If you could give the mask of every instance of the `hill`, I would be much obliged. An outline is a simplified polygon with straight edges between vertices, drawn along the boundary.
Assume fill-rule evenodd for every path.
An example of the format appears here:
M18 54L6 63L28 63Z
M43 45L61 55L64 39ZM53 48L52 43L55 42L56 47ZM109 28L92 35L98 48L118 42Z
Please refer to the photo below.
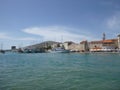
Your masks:
M41 43L40 43L28 46L24 47L24 49L39 49L48 47L54 44L59 44L61 42L50 41L46 41Z

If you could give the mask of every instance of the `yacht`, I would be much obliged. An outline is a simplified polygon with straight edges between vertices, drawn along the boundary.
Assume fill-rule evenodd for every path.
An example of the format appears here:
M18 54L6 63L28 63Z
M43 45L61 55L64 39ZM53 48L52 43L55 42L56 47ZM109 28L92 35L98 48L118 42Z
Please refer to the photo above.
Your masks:
M71 51L67 50L63 49L65 48L58 47L57 48L53 48L50 52L51 53L69 53Z

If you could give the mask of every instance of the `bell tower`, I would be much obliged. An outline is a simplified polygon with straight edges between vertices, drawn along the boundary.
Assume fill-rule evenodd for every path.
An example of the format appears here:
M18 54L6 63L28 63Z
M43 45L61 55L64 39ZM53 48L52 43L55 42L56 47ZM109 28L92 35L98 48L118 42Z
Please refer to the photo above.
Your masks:
M106 38L106 36L104 32L103 34L103 40L107 39Z

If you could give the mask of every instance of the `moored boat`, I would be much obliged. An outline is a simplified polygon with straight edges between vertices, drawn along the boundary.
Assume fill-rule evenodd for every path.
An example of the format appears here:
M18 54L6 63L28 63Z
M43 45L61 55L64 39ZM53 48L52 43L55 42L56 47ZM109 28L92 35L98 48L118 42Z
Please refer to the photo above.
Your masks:
M0 53L3 53L4 55L5 51L4 50L0 50Z
M55 48L50 51L50 53L69 53L71 51L67 50L63 49L65 48L57 47L59 48Z

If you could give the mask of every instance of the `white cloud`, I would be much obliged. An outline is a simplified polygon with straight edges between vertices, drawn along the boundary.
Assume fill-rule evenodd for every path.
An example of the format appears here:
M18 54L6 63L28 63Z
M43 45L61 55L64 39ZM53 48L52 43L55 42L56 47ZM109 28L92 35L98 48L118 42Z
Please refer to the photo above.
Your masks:
M30 41L37 40L37 38L31 37L14 37L10 36L6 33L0 32L0 39L3 40L1 39L7 40L11 40L24 41Z
M32 41L37 40L37 38L29 37L26 37L22 38L17 38L12 40L16 40L27 41Z
M42 37L44 41L45 40L49 40L64 41L71 41L80 42L82 40L92 40L93 38L92 37L88 35L84 35L81 33L77 34L72 32L78 29L75 29L61 26L50 26L48 27L35 27L23 29L23 32L30 34L38 35ZM63 39L63 40L60 39L64 38Z
M111 17L107 20L107 27L110 29L115 30L119 30L120 28L120 13L117 13Z
M3 45L2 49L10 49L12 45L13 46L14 45L18 47L22 47L27 46L32 44L36 44L37 42L35 41L39 39L32 37L17 37L9 36L9 33L4 32L6 33L0 32L0 44L4 44Z
M9 39L11 37L8 37L7 33L0 33L0 39Z

